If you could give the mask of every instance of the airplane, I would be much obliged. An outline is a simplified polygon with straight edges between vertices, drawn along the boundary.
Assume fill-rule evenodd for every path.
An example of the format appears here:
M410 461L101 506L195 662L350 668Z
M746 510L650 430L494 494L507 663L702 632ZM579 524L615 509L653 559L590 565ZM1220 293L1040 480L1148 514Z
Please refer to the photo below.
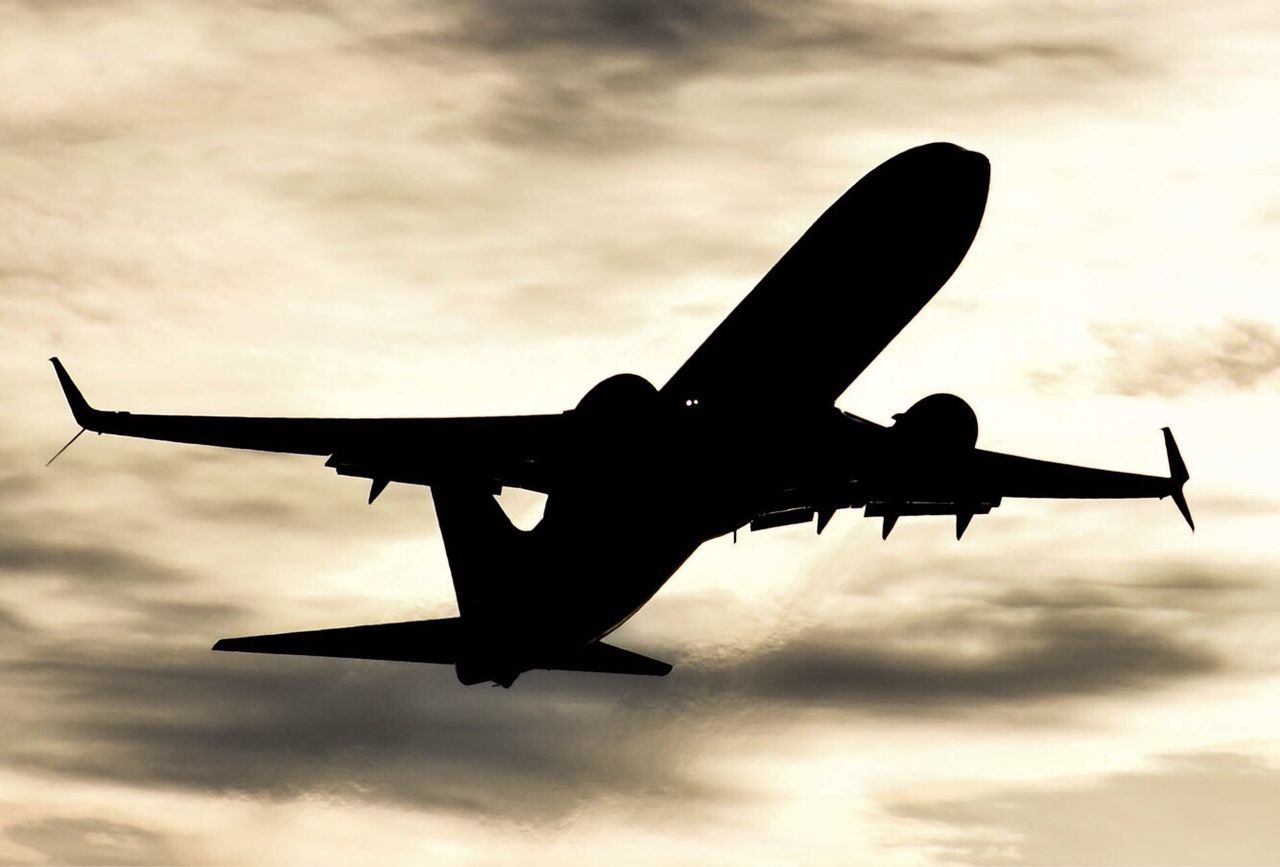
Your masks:
M429 487L459 607L458 617L221 639L213 650L449 664L462 684L491 683L509 688L521 673L538 669L662 676L673 666L602 641L644 606L703 542L728 534L813 522L819 535L839 509L862 509L865 517L882 519L882 539L903 515L954 515L957 540L975 515L988 513L1009 498L1171 498L1194 531L1183 487L1189 476L1169 427L1163 429L1169 477L1114 472L977 449L978 421L969 403L949 393L926 396L884 426L836 408L835 401L951 277L975 238L987 201L991 167L986 157L948 142L908 149L869 172L828 208L660 389L636 374L613 375L592 387L574 408L557 414L445 418L280 418L133 414L92 409L57 358L51 360L80 432L93 432L211 446L321 456L337 474L370 479L369 504L392 482ZM515 528L494 497L508 486L547 494L542 520L530 531Z

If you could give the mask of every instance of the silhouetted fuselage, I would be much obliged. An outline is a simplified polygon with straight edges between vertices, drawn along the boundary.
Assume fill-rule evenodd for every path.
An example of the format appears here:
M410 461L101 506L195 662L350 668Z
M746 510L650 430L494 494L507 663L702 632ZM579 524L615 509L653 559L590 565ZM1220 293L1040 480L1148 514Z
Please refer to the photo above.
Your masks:
M831 408L809 413L753 415L695 405L671 405L638 377L623 376L601 383L601 389L624 377L637 392L630 402L602 411L587 400L573 414L577 435L562 454L558 474L566 483L549 494L541 523L520 537L511 550L510 574L522 577L504 586L488 608L463 614L474 633L475 657L458 665L459 677L467 682L492 679L504 684L520 671L536 668L612 632L643 606L703 542L736 530L794 490L797 508L827 499L833 504L849 498L851 480L874 474L869 464L888 459L881 445L889 431Z
M220 639L214 650L453 664L464 684L492 680L507 687L521 672L535 668L655 676L668 674L670 664L599 641L642 607L703 542L749 525L756 530L814 521L819 534L838 508L864 508L864 516L881 519L884 538L903 515L954 515L958 540L976 514L986 514L1006 497L1103 498L1170 497L1195 529L1182 489L1189 476L1168 427L1163 430L1170 475L1159 477L1082 467L978 449L976 415L955 395L930 394L883 427L834 409L834 402L945 283L969 250L985 209L991 167L984 156L944 142L906 150L872 170L831 205L659 390L641 377L622 373L597 384L570 413L459 418L290 418L130 414L93 409L57 359L51 359L73 415L84 430L176 442L321 456L338 474L370 479L369 504L392 482L430 487L458 601L459 617ZM544 518L530 533L515 529L492 495L506 485L548 494Z

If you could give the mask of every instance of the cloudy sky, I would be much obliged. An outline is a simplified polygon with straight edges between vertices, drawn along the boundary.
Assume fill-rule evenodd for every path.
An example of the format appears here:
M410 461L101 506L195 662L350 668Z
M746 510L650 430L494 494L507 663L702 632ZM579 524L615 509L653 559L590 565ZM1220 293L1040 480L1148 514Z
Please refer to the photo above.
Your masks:
M1271 0L1088 3L555 0L551 2L135 2L0 5L0 371L0 863L846 864L1280 864L1280 557L1274 543L1280 511L1280 295L1280 19ZM95 404L134 411L295 415L443 415L562 411L605 375L630 370L661 384L823 208L874 165L910 145L950 139L992 159L992 191L979 239L950 284L839 402L880 422L930 391L956 391L976 407L987 447L1141 472L1164 473L1159 427L1172 425L1192 473L1193 536L1168 502L1007 504L955 542L948 519L904 519L886 543L876 522L842 512L820 539L804 526L706 544L617 640L678 665L663 681L533 672L509 690L459 687L449 668L210 654L220 636L449 615L455 605L428 492L395 484L370 509L364 482L336 477L317 460L88 437L47 470L42 464L75 429L46 359L59 354ZM537 520L534 496L503 496L520 522Z

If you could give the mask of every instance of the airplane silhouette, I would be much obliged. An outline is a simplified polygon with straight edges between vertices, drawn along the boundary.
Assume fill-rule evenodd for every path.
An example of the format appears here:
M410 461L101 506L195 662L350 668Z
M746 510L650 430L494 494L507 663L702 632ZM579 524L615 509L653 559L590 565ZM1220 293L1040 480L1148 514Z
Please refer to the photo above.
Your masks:
M841 196L777 263L660 390L633 373L611 376L589 390L574 409L559 414L460 418L318 419L149 415L91 409L57 358L51 359L80 431L243 449L324 456L338 474L371 479L370 504L391 481L430 487L457 597L460 617L223 639L214 650L453 664L463 685L490 681L508 688L522 672L541 669L665 676L672 666L601 641L642 607L702 543L745 526L758 530L814 521L820 534L838 508L863 508L865 517L882 517L884 539L903 515L955 515L958 540L975 514L986 514L1007 498L1172 498L1194 531L1182 487L1189 477L1169 428L1163 429L1170 473L1166 478L1079 467L978 449L978 420L967 402L951 394L930 394L883 426L835 408L834 401L949 279L971 245L985 208L991 168L985 156L942 142L910 149L877 167ZM543 519L529 532L515 528L494 499L505 485L547 494Z

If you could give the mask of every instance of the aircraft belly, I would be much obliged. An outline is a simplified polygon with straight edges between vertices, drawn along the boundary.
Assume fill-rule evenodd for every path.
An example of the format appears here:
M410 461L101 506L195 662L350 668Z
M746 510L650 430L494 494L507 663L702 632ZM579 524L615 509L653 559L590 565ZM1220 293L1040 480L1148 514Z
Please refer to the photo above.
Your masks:
M541 524L527 535L527 548L512 568L518 573L492 634L503 634L531 668L533 658L567 653L609 635L643 607L704 541L727 534L751 520L753 504L764 501L781 486L848 462L845 420L833 409L778 418L707 415L691 417L654 434L654 441L668 446L644 453L644 472L634 472L635 451L624 450L626 473L611 465L620 455L607 450L593 454L592 473L575 473L573 487L550 495ZM625 486L609 481L627 477Z
M643 521L630 514L608 523L597 519L571 519L562 502L559 516L550 515L536 533L541 536L536 562L530 565L537 578L527 584L531 591L522 605L526 614L536 613L539 631L560 649L564 643L579 646L597 640L615 630L647 603L695 550L701 540L690 537L677 522L650 517Z

